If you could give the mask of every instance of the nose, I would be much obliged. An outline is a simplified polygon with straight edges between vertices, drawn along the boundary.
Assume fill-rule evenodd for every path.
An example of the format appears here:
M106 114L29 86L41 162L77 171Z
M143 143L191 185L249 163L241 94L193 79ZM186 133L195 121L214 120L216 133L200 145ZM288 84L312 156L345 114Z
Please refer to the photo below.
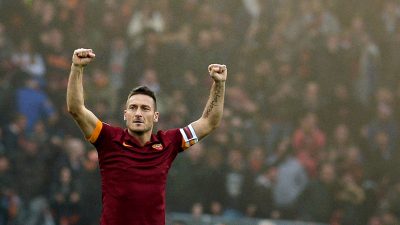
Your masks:
M135 117L141 117L142 115L142 111L139 109L137 109L134 114Z

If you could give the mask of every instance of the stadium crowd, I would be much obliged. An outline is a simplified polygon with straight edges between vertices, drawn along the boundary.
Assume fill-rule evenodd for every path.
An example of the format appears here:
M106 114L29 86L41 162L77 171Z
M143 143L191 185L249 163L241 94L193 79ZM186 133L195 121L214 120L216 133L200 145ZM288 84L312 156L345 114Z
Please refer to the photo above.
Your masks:
M335 225L395 225L400 223L400 14L400 2L396 0L169 0L0 0L0 225L97 225L101 206L101 189L96 150L84 138L66 110L66 88L73 50L80 47L91 48L96 52L96 60L85 71L85 103L102 121L123 126L122 114L127 95L132 88L140 84L146 85L158 94L161 119L156 128L163 129L183 126L199 116L208 96L209 79L207 69L209 63L225 63L230 69L223 122L216 132L178 157L171 169L167 189L167 211L192 213L194 217L204 214L219 215L233 218L252 217L323 222Z

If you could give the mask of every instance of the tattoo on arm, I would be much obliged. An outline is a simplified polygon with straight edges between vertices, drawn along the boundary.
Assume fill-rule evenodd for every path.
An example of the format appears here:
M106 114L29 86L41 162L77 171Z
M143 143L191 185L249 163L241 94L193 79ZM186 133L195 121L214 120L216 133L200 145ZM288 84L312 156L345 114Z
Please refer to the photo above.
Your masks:
M220 99L221 95L221 87L220 85L216 85L216 87L214 95L212 100L208 106L205 112L204 117L207 118L211 115L210 114L214 108L217 104L219 99Z

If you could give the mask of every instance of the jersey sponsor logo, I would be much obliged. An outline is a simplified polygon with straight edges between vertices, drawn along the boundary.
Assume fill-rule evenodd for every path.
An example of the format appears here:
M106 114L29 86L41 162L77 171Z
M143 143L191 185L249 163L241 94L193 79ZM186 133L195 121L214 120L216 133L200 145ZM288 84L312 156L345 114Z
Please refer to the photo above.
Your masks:
M125 141L121 144L125 147L133 148L133 146L129 144L128 145Z
M163 150L163 148L162 144L153 144L152 147L154 149L158 151L159 151Z

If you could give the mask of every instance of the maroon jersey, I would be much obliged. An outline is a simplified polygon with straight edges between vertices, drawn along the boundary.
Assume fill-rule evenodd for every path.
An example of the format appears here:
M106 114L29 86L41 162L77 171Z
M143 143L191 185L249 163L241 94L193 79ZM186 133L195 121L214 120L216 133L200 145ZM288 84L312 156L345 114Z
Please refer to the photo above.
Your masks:
M151 140L142 147L135 138L130 135L126 129L111 126L105 123L98 121L96 128L89 140L96 147L99 157L99 163L102 182L102 206L101 225L165 225L165 191L167 174L172 163L178 153L198 141L191 126L180 129L173 129L165 131L161 131L151 136Z

